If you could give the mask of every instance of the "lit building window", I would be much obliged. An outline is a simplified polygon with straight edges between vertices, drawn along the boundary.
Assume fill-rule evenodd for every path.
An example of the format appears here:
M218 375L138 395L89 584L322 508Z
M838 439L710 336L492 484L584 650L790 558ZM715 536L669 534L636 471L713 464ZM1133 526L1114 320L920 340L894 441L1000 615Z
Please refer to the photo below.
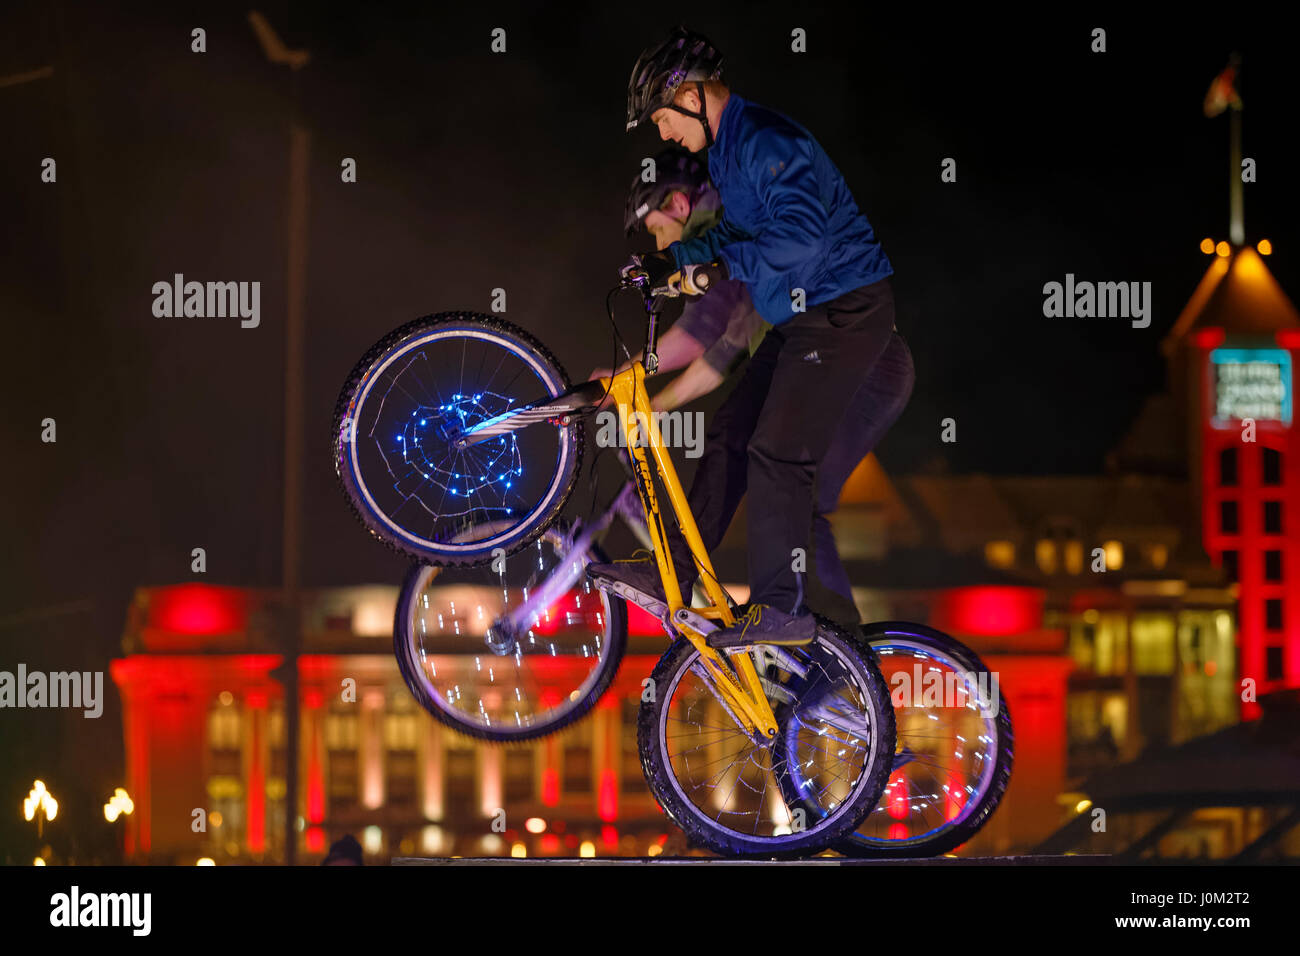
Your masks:
M530 802L536 798L535 750L520 748L505 751L505 799L508 801Z
M385 750L385 773L386 777L385 800L388 805L400 808L415 809L419 794L419 763L417 749L418 724L413 702L403 688L402 695L393 695L388 705L389 711L383 716L383 731Z
M1123 565L1123 548L1122 543L1116 540L1105 541L1103 545L1106 566L1107 570L1120 570Z
M1156 543L1154 544L1145 545L1143 549L1146 560L1151 567L1157 570L1163 569L1166 565L1168 561L1168 547L1163 544Z
M223 702L209 712L208 728L209 746L212 750L237 750L240 745L240 713L238 708L229 703Z
M1064 561L1066 570L1071 574L1076 575L1081 573L1083 568L1083 549L1082 542L1076 539L1067 541L1064 547Z
M1012 542L1003 540L987 542L985 548L986 561L990 566L998 568L1009 568L1015 565L1015 547Z
M1055 543L1049 539L1040 539L1037 543L1035 552L1037 565L1044 574L1055 574L1057 569L1057 560Z
M562 774L563 788L567 795L586 796L593 794L593 759L592 748L593 738L592 721L586 721L569 728L565 733L563 743L563 769Z
M1168 675L1174 672L1175 642L1175 625L1173 620L1165 615L1135 615L1132 626L1134 671L1140 675Z
M358 804L358 722L355 713L342 713L330 712L325 715L324 730L327 752L328 782L328 807L331 815L353 808Z
M241 850L245 821L245 798L242 777L242 732L240 708L233 703L233 696L225 691L219 698L219 703L209 711L207 731L207 785L209 818L208 855L222 858L237 857Z

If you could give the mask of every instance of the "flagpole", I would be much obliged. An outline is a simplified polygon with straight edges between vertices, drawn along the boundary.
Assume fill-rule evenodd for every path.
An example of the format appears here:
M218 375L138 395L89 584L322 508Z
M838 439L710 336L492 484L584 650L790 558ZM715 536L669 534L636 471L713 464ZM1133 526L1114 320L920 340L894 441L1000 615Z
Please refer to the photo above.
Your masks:
M1232 245L1239 247L1244 245L1244 222L1242 173L1241 106L1234 102L1230 109L1230 239ZM1234 81L1239 86L1240 70L1240 56L1234 51L1230 58L1230 62L1235 69Z

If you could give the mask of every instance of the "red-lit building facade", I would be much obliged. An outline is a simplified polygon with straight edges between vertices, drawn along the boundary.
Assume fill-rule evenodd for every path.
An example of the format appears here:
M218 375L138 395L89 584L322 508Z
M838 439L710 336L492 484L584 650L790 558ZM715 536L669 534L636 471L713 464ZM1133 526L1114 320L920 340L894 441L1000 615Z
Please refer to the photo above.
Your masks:
M930 624L969 644L997 674L1015 725L1015 772L1002 807L963 855L1027 850L1078 811L1080 785L1091 773L1138 757L1147 748L1187 741L1256 715L1241 699L1241 679L1252 678L1261 691L1300 684L1295 536L1285 532L1300 504L1290 400L1299 318L1252 248L1217 258L1165 342L1170 389L1150 399L1110 455L1104 475L1048 477L928 474L888 476L871 455L847 483L834 526L864 620L906 619ZM352 832L375 860L408 855L638 855L685 850L643 783L634 728L641 684L667 643L656 624L634 617L628 655L611 690L588 718L545 740L510 748L481 744L441 727L411 699L391 654L395 585L306 592L300 672L299 860L313 861L340 835ZM270 676L281 660L273 639L275 594L189 584L138 590L112 676L123 699L128 789L137 805L128 822L127 850L134 858L164 861L273 861L283 858L286 747L282 686ZM715 558L722 580L743 580L743 515ZM1240 418L1248 410L1257 421L1256 442L1241 442ZM504 834L488 825L498 807L508 812Z

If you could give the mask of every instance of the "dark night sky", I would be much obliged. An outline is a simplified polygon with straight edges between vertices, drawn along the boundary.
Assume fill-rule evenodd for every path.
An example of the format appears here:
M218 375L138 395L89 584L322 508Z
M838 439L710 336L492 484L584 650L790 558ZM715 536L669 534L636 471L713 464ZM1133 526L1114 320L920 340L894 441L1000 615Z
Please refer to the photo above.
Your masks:
M1201 98L1234 46L1244 54L1245 155L1257 157L1260 181L1246 187L1247 239L1273 239L1272 271L1291 296L1298 296L1294 177L1282 140L1294 122L1295 62L1266 26L1240 29L1225 20L1166 23L1039 12L1032 21L947 15L919 6L913 19L863 18L857 5L695 4L645 18L646 5L465 5L397 18L355 5L332 12L279 0L260 7L290 47L308 47L313 61L297 78L300 107L313 133L307 335L306 585L399 582L403 564L356 527L334 482L326 437L335 397L354 361L389 329L426 312L489 309L494 286L508 290L508 318L538 334L576 378L611 358L603 296L631 248L620 236L624 191L641 158L660 148L654 132L624 133L626 77L638 52L682 19L726 51L732 88L805 124L840 168L893 263L899 325L915 354L918 381L910 405L878 451L889 471L922 470L941 455L952 472L1093 473L1165 374L1156 348L1207 264L1196 243L1227 236L1227 118L1204 119ZM0 528L0 669L104 669L117 647L132 587L188 581L190 549L207 549L209 582L267 587L279 581L287 130L293 100L288 69L267 63L237 3L124 14L97 4L17 2L0 15L0 76L55 64L53 77L0 89L1 310L9 401L1 420L6 458ZM84 787L90 804L120 782L120 719L115 704L98 723L67 715L0 714L0 854L20 797L38 772ZM1144 331L1123 320L1043 319L1042 284L1070 273L1094 281L1151 281L1155 318ZM262 281L262 326L241 330L237 319L155 319L150 286L178 271L195 280ZM958 444L939 444L939 419L958 418ZM1107 28L1109 53L1089 53L1089 30ZM339 182L341 158L357 159L359 184ZM791 28L807 29L809 53L789 52ZM208 53L189 52L192 27L207 28ZM506 28L508 53L489 53L490 30ZM43 157L58 160L58 184L38 180ZM958 160L958 183L939 182L942 158ZM57 445L39 441L44 417L57 419ZM640 334L630 310L624 334Z

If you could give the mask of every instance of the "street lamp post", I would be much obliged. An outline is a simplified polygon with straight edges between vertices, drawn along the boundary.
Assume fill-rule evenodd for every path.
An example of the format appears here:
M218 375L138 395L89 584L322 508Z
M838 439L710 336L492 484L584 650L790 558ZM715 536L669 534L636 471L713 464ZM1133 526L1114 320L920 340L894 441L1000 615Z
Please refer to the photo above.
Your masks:
M299 733L299 689L298 666L301 638L300 554L303 410L303 339L307 246L308 175L310 151L310 132L299 117L297 71L310 60L309 50L289 50L259 11L249 13L249 21L269 61L286 65L292 70L293 113L290 125L290 165L289 176L285 407L285 464L282 554L284 625L284 660L276 676L284 686L286 749L285 838L285 865L295 865L297 845Z
M23 808L25 820L30 821L35 818L38 824L38 839L43 839L43 821L48 820L53 821L57 813L58 803L42 781L38 779L24 802Z
M133 811L134 805L126 791L121 787L115 788L115 792L103 808L105 818L111 825L120 817L130 815ZM115 840L115 849L119 851L119 856L124 858L125 854L124 848L120 841Z

